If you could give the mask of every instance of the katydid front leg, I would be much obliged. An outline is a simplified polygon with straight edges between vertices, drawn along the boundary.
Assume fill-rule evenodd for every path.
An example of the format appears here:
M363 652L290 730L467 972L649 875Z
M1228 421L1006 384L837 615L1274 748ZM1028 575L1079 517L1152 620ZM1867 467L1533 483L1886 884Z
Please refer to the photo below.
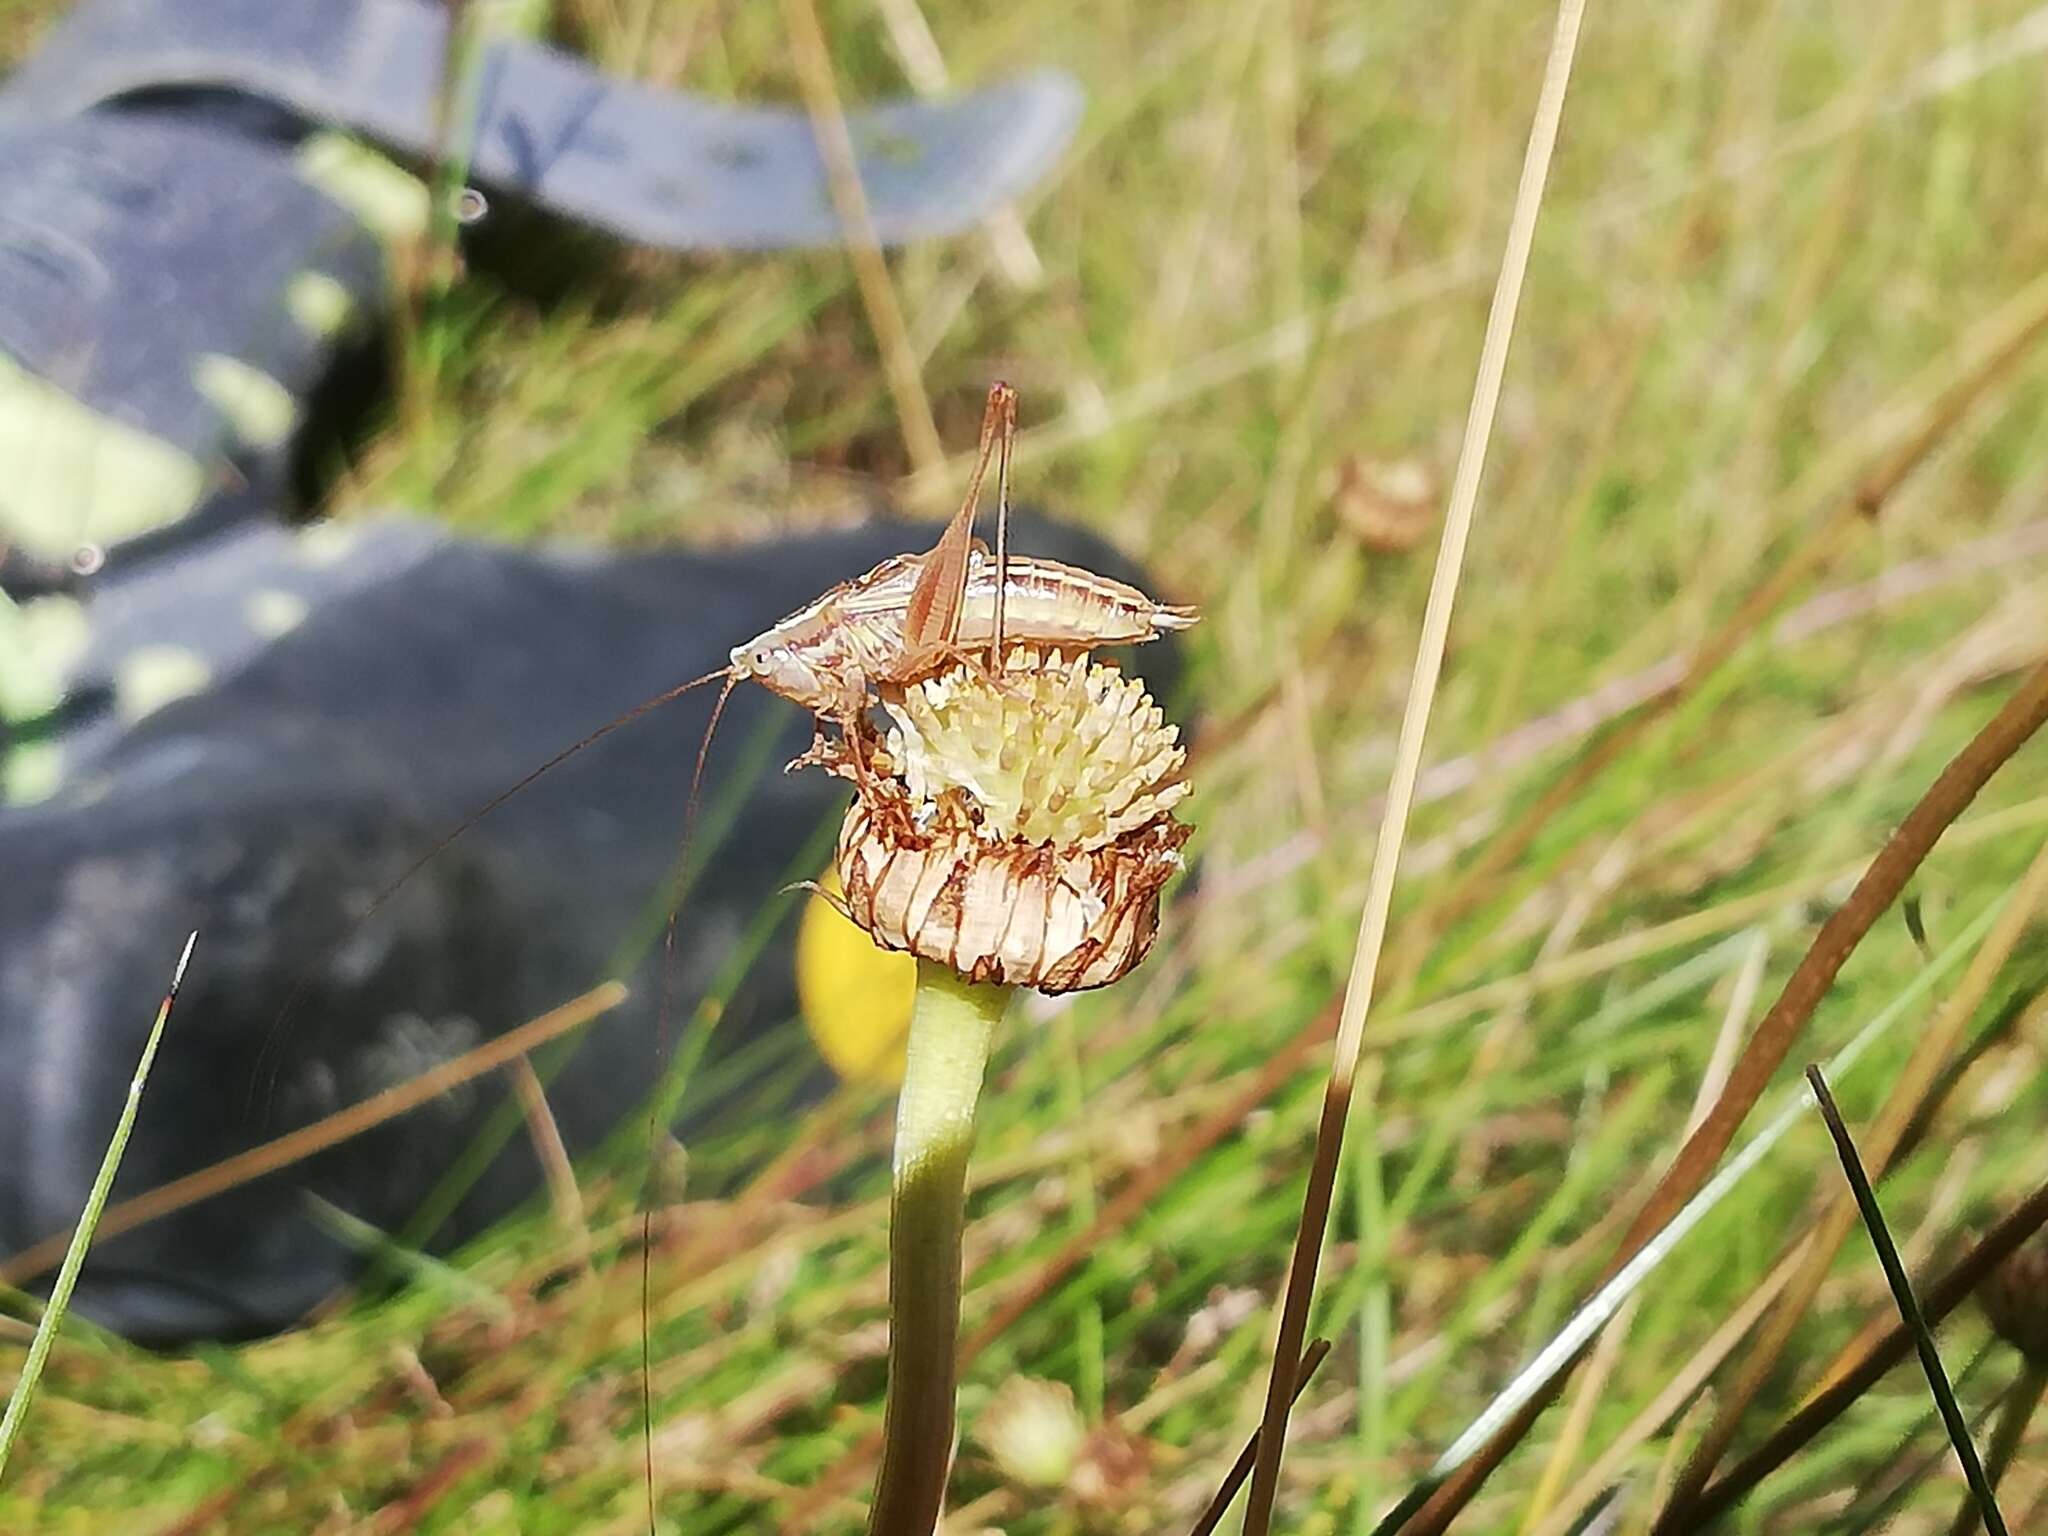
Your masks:
M854 773L855 783L864 797L875 789L875 776L863 740L862 723L868 704L869 679L857 667L849 670L845 680L846 688L839 701L836 716Z

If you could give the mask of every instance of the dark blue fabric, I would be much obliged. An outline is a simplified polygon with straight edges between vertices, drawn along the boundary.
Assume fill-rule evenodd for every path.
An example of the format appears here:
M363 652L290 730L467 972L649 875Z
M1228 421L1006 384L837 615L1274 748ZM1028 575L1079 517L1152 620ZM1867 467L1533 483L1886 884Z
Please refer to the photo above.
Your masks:
M473 175L479 182L640 243L688 250L750 250L839 244L843 236L808 117L797 109L744 106L612 79L558 50L520 41L494 41L483 52ZM42 121L83 112L132 93L169 86L222 87L289 106L309 120L340 126L414 157L433 157L447 26L445 8L421 0L87 0L0 92L0 121ZM1081 97L1070 76L1041 70L945 102L899 101L847 114L877 237L894 243L960 232L1024 193L1050 170L1078 123Z
M294 276L325 271L367 312L381 302L380 254L349 214L297 178L289 154L305 120L335 123L423 154L440 70L441 8L408 0L87 0L0 92L0 349L100 412L235 473L173 524L128 542L88 581L9 560L0 527L0 583L17 592L67 584L90 619L88 652L67 672L72 707L36 726L63 755L60 791L42 804L0 809L0 1255L74 1220L119 1107L169 961L192 928L202 936L170 1042L159 1057L115 1195L146 1190L358 1099L560 1003L605 975L672 873L687 778L712 700L701 690L576 756L435 859L367 924L355 919L437 837L562 747L629 706L711 667L779 616L887 555L930 545L935 528L891 525L710 554L519 550L455 540L421 522L354 527L337 555L282 525L283 452L249 453L192 380L199 357L218 352L275 379L303 409L335 343L300 330L284 306ZM619 85L550 50L507 44L489 57L478 177L630 238L691 248L835 243L840 234L805 118ZM307 1193L396 1232L502 1099L502 1086L479 1084L322 1156L95 1247L75 1304L101 1324L154 1343L251 1334L286 1326L357 1273L360 1258L308 1218ZM879 231L891 240L962 228L1024 189L1066 141L1079 105L1065 78L1037 75L942 106L896 105L854 117ZM724 965L839 798L830 778L769 772L740 784L735 821L679 924L677 1018ZM648 1092L659 981L643 963L629 1005L588 1029L548 1098L573 1152L590 1149ZM709 793L724 793L750 737L791 756L810 740L809 719L751 686L734 695ZM115 711L116 681L138 653L170 649L203 663L207 686L132 723ZM795 1002L785 933L726 1011L720 1034L733 1044L790 1018ZM515 1140L434 1242L471 1234L538 1188L532 1151ZM1098 542L1025 516L1016 547L1130 575ZM260 599L304 609L281 635L250 606Z
M206 126L102 114L0 131L0 350L104 415L175 445L204 464L233 453L238 447L218 408L194 384L198 360L208 352L233 358L276 380L294 399L311 390L331 360L334 338L306 331L285 308L288 283L302 272L325 273L364 308L381 294L383 267L379 246L350 213L296 176L289 157Z

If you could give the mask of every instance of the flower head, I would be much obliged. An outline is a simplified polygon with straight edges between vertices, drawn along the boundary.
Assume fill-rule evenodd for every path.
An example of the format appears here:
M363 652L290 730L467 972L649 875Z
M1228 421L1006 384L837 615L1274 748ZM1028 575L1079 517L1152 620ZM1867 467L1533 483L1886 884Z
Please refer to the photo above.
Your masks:
M1060 992L1107 985L1144 958L1156 932L1159 890L1176 869L1187 832L1171 812L1187 794L1179 736L1139 682L1087 659L1021 648L1008 655L1000 675L966 662L884 701L892 723L884 739L869 732L858 744L869 767L858 771L844 751L826 760L860 789L841 831L837 864L849 915L881 945L947 964L969 978Z
M975 1427L975 1435L1004 1474L1015 1483L1038 1488L1063 1488L1071 1481L1088 1429L1078 1410L1072 1389L1061 1383L1014 1375L990 1398Z
M1126 678L1115 668L1023 650L1011 654L1000 682L962 666L913 687L884 705L895 724L887 735L886 756L900 771L915 813L933 816L950 793L957 793L974 809L977 831L985 840L1035 842L1093 851L1110 846L1121 836L1159 820L1186 796L1190 787L1178 777L1186 756L1178 734L1138 681Z

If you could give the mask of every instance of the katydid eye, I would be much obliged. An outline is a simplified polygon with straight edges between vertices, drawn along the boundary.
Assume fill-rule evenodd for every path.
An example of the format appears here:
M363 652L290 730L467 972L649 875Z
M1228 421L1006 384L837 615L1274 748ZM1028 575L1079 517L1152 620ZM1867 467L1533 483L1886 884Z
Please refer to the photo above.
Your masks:
M765 672L772 666L773 652L767 646L757 646L749 654L748 660L751 667L758 672Z

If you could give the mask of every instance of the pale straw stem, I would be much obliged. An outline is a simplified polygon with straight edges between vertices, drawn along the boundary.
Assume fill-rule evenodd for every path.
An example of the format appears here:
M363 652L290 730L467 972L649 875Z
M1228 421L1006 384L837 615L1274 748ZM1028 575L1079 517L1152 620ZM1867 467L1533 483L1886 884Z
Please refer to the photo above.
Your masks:
M943 474L945 456L896 290L878 240L860 176L856 151L834 79L826 41L812 0L785 0L784 11L793 61L826 171L829 189L844 234L847 251L877 345L913 471L921 478Z
M1244 1528L1245 1536L1264 1536L1269 1528L1288 1413L1363 1035L1391 904L1393 888L1493 424L1538 214L1554 150L1585 0L1562 0L1536 108L1491 309L1397 744L1392 778L1371 871L1352 968L1343 1002L1319 1137L1285 1297Z

